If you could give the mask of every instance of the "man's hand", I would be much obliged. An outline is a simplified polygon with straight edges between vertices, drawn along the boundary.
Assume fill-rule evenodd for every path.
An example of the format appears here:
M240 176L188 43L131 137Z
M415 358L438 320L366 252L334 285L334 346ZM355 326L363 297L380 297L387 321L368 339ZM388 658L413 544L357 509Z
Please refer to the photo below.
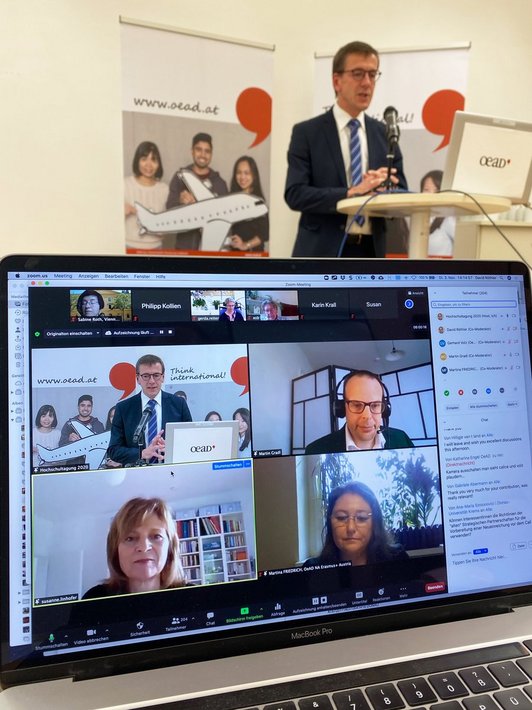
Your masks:
M233 235L231 238L231 244L233 248L241 251L245 251L248 250L248 244L238 235Z
M383 190L382 184L387 178L387 167L382 167L376 170L368 170L363 176L362 182L349 188L347 193L347 197L351 197L360 196L369 193L379 192ZM399 181L395 174L397 172L396 168L392 168L390 179L393 184L397 185Z
M180 192L179 197L179 203L183 205L187 205L192 204L196 202L196 200L190 191L186 190L184 190Z
M165 450L165 441L162 435L163 435L164 430L161 430L153 439L151 443L142 451L141 459L149 460L155 458L160 462L164 462Z

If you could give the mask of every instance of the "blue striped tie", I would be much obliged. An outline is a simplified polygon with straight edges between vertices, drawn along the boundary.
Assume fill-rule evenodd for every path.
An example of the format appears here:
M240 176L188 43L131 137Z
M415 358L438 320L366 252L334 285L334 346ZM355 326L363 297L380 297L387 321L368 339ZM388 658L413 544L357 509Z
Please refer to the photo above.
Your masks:
M151 443L156 436L158 432L157 421L157 415L155 409L156 403L154 399L150 399L148 402L151 412L150 417L148 421L148 438L147 445L151 444ZM157 463L158 459L155 457L150 458L150 463Z
M359 185L362 181L362 161L360 141L359 139L358 130L361 124L358 119L351 119L348 124L351 130L350 145L351 173L351 185Z

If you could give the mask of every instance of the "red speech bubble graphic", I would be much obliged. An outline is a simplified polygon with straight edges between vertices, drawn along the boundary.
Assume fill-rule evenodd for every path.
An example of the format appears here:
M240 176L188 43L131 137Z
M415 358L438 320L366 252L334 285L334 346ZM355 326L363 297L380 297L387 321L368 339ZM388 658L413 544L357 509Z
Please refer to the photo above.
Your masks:
M241 92L237 99L236 106L237 116L241 125L248 130L256 134L255 140L249 147L253 147L261 143L271 133L271 124L272 102L271 96L265 90L255 87L250 87Z
M463 110L465 105L465 97L460 93L454 90L447 89L438 91L428 97L423 107L422 114L422 120L425 127L428 131L436 135L442 135L443 139L439 146L433 151L435 152L448 145L450 137L454 115L457 110Z
M135 367L132 363L122 362L114 365L109 372L109 381L115 389L124 391L119 400L125 398L135 390L136 384L136 376Z
M241 396L245 394L249 391L248 364L248 357L240 357L235 360L232 365L230 371L231 377L234 382L244 388L240 395Z

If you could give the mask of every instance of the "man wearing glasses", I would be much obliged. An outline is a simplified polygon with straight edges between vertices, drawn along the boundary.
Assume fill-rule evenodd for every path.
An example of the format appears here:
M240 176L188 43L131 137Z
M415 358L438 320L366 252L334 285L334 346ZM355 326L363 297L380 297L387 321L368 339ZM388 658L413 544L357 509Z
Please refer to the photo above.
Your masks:
M176 397L161 390L164 380L165 367L163 361L158 356L149 354L141 357L136 364L136 379L141 388L141 392L117 404L112 426L108 457L121 464L134 464L140 461L144 463L157 463L164 462L165 447L164 432L167 423L193 421L186 400L181 397ZM133 441L143 415L146 411L150 413L138 444Z
M377 218L371 220L371 234L361 234L370 231L355 222L344 240L346 229L351 219L335 211L337 202L346 198L364 195L378 190L387 177L387 163L388 143L384 124L366 115L380 74L378 52L368 44L357 41L343 46L334 56L332 78L336 101L332 109L323 114L294 126L288 153L288 169L285 190L285 200L290 208L301 212L297 236L292 256L333 257L385 257L385 219ZM396 146L391 179L394 185L403 189L407 187L400 148Z
M415 446L404 431L387 426L391 406L384 385L376 374L365 370L358 370L344 378L343 393L343 402L339 403L343 410L342 414L346 419L346 424L340 429L310 443L305 450L305 454L339 453L338 452L380 449L408 448Z

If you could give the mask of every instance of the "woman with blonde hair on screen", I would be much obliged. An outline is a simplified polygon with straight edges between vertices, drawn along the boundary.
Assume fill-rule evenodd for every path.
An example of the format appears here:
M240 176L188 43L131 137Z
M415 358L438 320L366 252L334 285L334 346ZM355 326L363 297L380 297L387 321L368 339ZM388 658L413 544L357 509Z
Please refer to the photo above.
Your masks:
M166 503L161 498L133 498L125 503L116 514L112 521L107 538L107 561L110 575L106 581L88 590L82 599L91 599L120 594L146 592L186 586L186 580L179 556L179 542L174 519Z

